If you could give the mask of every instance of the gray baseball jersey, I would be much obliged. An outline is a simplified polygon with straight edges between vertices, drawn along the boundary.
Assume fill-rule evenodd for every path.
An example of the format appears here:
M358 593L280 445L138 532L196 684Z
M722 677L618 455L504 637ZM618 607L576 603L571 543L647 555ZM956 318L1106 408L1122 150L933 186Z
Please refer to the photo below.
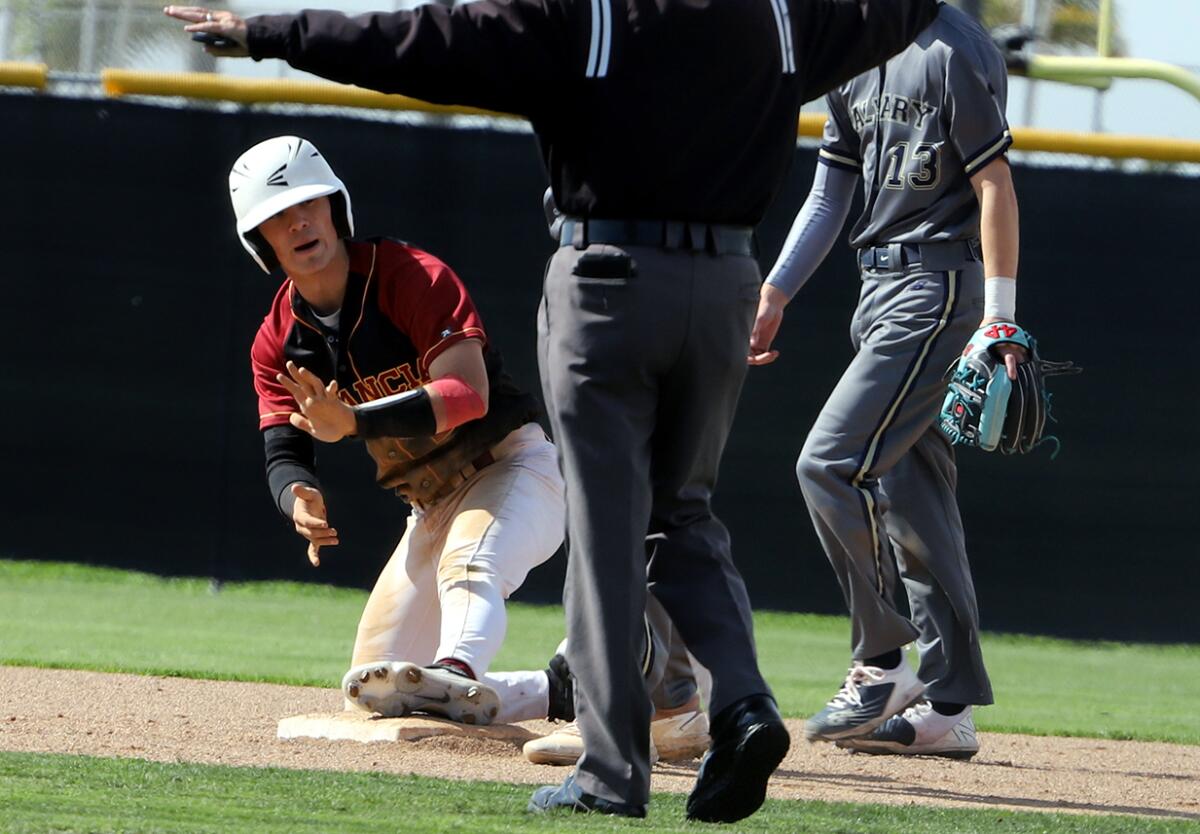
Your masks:
M1005 115L1008 79L1003 58L985 30L958 9L943 5L936 20L905 50L877 70L856 77L827 95L829 112L820 153L820 162L862 174L866 208L852 230L850 242L853 247L968 239L978 235L979 208L969 177L1009 149L1011 137Z

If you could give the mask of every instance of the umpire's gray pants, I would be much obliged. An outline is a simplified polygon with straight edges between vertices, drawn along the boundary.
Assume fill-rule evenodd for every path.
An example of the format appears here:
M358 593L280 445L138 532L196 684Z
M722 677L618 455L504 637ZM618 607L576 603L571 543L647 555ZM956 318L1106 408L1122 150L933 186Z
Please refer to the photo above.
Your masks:
M887 652L915 640L921 657L919 673L932 700L988 705L993 699L979 646L978 611L955 493L957 475L953 450L934 425L945 392L944 371L959 355L981 320L983 269L977 260L948 271L930 272L913 265L900 272L864 270L861 297L850 328L856 355L820 413L797 462L797 474L816 529L840 583L851 615L853 657L860 660ZM900 614L893 603L898 569L908 595L912 621Z
M569 660L576 678L576 713L586 748L575 773L583 791L614 801L643 804L649 799L649 724L651 707L641 667L646 630L644 616L647 587L660 601L692 653L713 675L710 715L747 696L770 692L757 667L748 596L731 558L728 532L711 511L710 498L746 369L746 352L761 279L753 257L591 244L585 251L565 246L549 261L539 319L539 360L543 389L566 483L568 514L568 565L565 592Z

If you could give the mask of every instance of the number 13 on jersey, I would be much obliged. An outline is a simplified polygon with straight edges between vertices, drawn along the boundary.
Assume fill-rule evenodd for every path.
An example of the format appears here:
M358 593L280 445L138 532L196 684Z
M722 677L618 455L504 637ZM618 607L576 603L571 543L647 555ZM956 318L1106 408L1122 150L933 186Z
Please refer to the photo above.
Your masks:
M884 186L889 189L902 190L907 186L917 190L931 190L937 186L940 176L939 165L940 143L919 143L914 146L907 142L902 141L894 144L884 152L884 162L883 167L885 171Z

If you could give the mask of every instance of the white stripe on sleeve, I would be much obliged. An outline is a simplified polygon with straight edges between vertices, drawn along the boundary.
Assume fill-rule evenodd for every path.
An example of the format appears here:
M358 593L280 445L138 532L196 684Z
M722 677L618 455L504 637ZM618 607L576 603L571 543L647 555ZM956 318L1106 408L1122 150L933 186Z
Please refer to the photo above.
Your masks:
M600 37L600 17L599 0L591 0L591 35L588 62L585 75L589 78L595 77L598 57Z
M789 42L790 38L790 24L785 26L785 20L787 15L786 0L770 0L777 28L778 42L781 56L782 74L792 74L794 70L793 62L789 60L790 56Z
M601 58L596 77L606 77L608 70L612 47L612 19L611 0L600 0L602 17L602 33Z

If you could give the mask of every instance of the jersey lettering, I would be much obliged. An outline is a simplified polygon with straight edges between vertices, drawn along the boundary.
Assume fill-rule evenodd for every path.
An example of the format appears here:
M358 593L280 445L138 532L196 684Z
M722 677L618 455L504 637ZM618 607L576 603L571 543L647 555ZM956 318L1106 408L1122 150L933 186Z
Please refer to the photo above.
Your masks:
M923 129L929 117L937 112L937 106L909 97L885 92L882 96L872 96L861 100L853 104L850 109L852 122L855 130L860 133L864 127L880 122L888 122L909 125L918 130Z
M414 373L411 364L406 364L386 370L372 376L368 376L354 382L353 387L359 403L366 402L414 389L422 384L420 378ZM341 389L344 396L351 397L346 390Z

